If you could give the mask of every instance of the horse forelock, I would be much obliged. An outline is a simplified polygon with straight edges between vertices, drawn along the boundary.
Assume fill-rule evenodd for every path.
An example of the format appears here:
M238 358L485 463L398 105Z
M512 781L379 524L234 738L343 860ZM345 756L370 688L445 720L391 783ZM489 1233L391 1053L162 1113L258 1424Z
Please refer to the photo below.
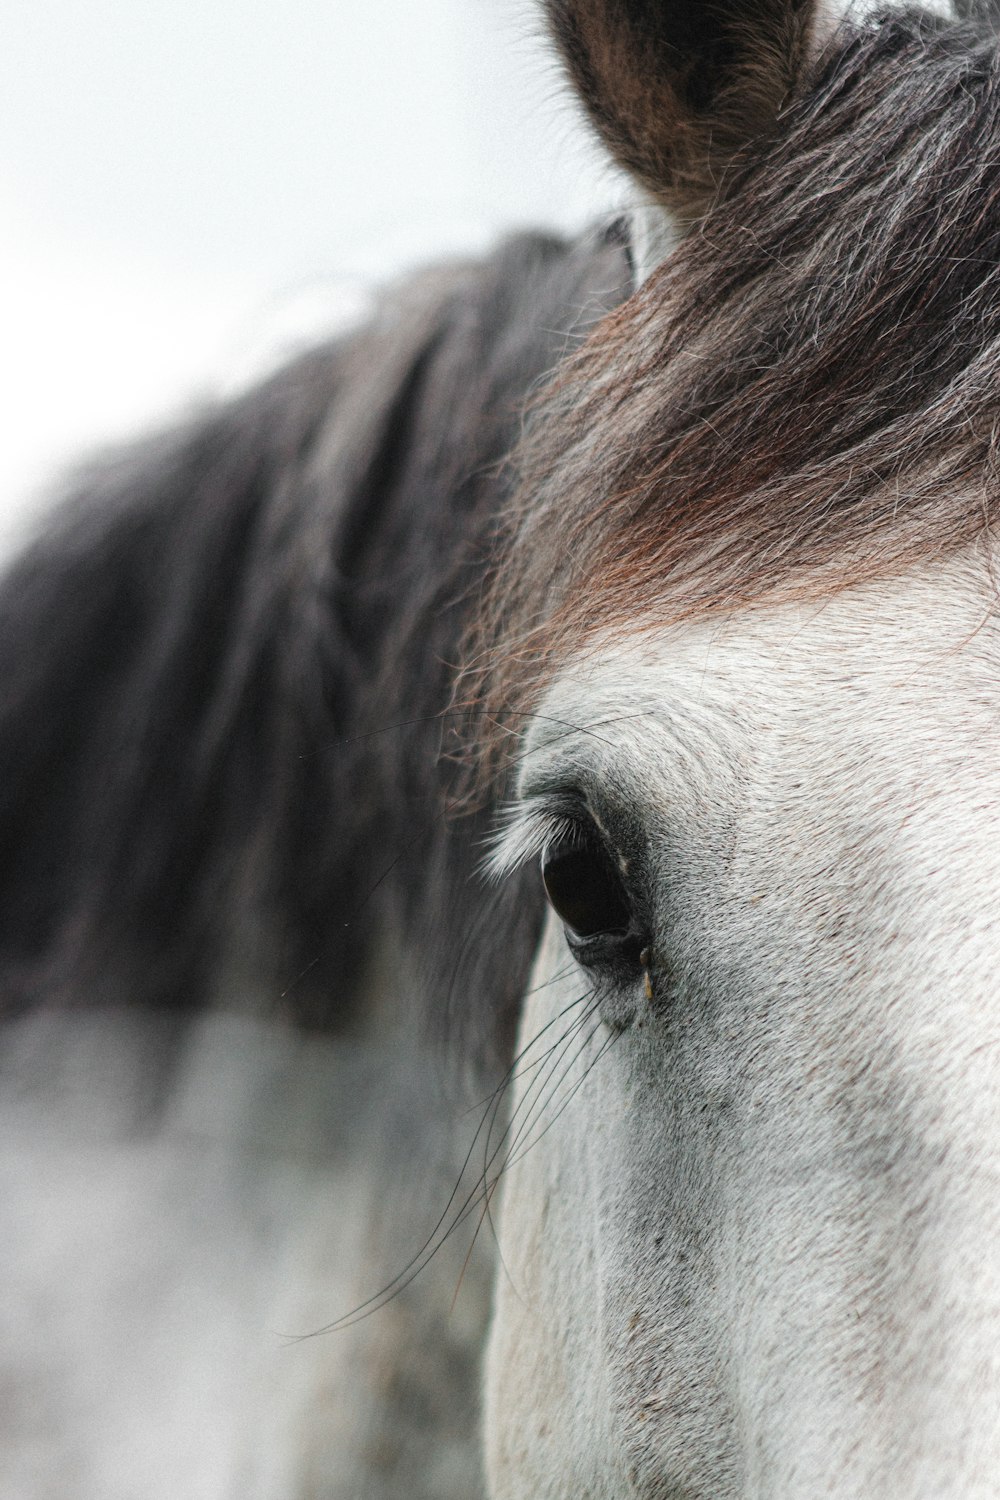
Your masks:
M785 111L778 138L748 154L725 198L645 287L604 321L559 373L534 412L518 456L519 483L475 645L472 684L488 722L479 761L491 769L556 669L589 639L782 597L823 597L853 583L892 574L989 533L997 503L997 381L1000 376L1000 61L994 39L915 14L841 32Z

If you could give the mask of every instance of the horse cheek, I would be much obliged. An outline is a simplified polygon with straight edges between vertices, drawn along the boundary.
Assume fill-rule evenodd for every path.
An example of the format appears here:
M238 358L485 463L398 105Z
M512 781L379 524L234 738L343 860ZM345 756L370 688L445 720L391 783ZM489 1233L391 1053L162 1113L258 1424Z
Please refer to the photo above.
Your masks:
M560 1014L586 992L579 971L566 973L566 949L559 925L550 919L530 984L517 1047L526 1062L511 1101L512 1119L526 1122L526 1136L513 1153L519 1158L505 1174L498 1216L500 1255L493 1322L487 1349L485 1380L484 1449L491 1500L616 1500L632 1494L616 1442L601 1335L600 1280L597 1265L599 1218L588 1125L593 1126L594 1078L581 1082L589 1048L566 1044L545 1091L559 1087L548 1108L531 1109L540 1096L530 1064L535 1048L564 1033ZM599 1048L605 1029L594 1019L592 1048ZM561 1100L568 1100L558 1120L545 1130Z

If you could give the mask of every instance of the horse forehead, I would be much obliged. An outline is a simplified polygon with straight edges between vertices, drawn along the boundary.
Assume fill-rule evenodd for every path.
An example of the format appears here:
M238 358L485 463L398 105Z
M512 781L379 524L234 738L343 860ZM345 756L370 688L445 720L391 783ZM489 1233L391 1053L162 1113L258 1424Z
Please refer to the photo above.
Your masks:
M876 769L880 786L930 786L981 801L985 788L1000 783L1000 760L995 754L1000 726L1000 642L993 583L985 570L958 558L951 566L841 592L823 602L780 604L709 620L657 628L647 625L590 644L553 682L527 739L522 784L581 773L618 782L636 796L658 800L667 782L672 800L727 784L793 781L804 791L830 795L839 782L854 782L862 768Z

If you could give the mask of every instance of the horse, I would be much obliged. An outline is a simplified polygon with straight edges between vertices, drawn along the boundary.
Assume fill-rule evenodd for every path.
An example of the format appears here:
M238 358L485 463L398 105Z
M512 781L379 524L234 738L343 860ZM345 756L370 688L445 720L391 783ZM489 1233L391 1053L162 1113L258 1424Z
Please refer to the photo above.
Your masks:
M1000 1496L1000 1025L996 1007L1000 682L994 547L1000 375L1000 57L991 9L974 3L843 8L818 0L544 0L542 10L580 105L634 187L630 212L574 241L522 234L484 260L426 272L385 298L368 325L300 358L255 389L87 467L0 590L0 988L4 1001L5 1389L6 1491L20 1496L321 1495L328 1500L682 1500L968 1500ZM245 1330L298 1332L273 1370Z

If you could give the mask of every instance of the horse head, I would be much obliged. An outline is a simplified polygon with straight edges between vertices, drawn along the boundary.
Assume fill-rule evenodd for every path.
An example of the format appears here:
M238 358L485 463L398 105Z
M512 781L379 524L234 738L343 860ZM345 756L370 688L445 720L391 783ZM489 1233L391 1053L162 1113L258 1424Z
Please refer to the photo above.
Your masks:
M548 0L550 24L587 112L639 188L647 230L639 290L563 369L521 449L521 487L494 589L496 659L486 701L523 722L516 796L491 861L497 879L539 860L551 911L523 1010L499 1232L502 1259L487 1374L486 1448L495 1500L580 1496L701 1500L936 1500L1000 1494L1000 758L1000 652L992 544L1000 335L1000 66L986 17L922 10L837 16L810 0L720 0L713 4Z

